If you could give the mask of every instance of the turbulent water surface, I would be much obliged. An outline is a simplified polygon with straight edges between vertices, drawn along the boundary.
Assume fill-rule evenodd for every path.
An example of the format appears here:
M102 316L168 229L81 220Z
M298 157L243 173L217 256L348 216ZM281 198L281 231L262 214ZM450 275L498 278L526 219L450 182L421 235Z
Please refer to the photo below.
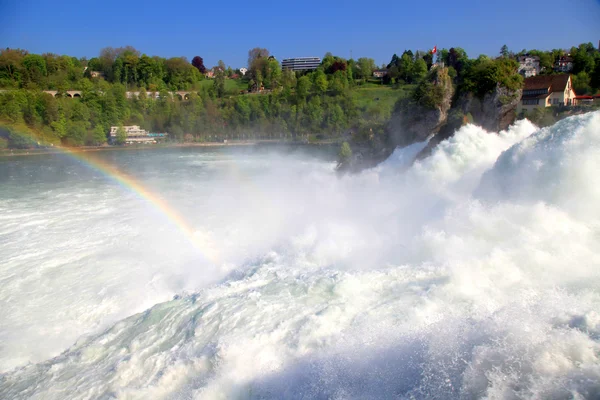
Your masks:
M336 177L333 158L295 150L235 149L174 149L102 152L95 156L130 175L183 216L201 245L196 248L168 215L146 200L86 164L63 154L0 158L0 398L50 399L178 399L281 398L600 399L600 112L568 118L549 128L539 129L524 120L500 134L490 134L474 126L466 126L423 161L411 164L424 142L397 151L383 165L354 176Z

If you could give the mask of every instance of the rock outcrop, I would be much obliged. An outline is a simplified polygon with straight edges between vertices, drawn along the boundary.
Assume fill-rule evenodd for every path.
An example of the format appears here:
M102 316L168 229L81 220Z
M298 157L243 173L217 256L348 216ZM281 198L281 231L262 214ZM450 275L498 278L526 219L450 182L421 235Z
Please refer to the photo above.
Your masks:
M478 98L472 93L461 94L456 102L455 108L460 109L464 115L471 114L474 123L491 132L497 132L506 129L514 120L516 116L516 109L522 94L522 90L511 91L497 84L496 89L490 93L486 93L482 99Z
M446 124L454 93L454 89L447 68L436 68L429 72L426 78L419 84L413 96L397 103L395 110L383 133L377 134L370 132L359 136L363 139L356 139L351 142L353 156L340 163L338 170L342 172L356 172L374 166L388 158L398 146L403 147L419 141L423 141L440 130Z
M393 147L409 145L413 143L425 140L433 134L437 133L446 122L454 93L454 89L446 68L435 68L417 88L413 97L398 104L388 124L387 129L390 143Z
M449 138L466 123L473 123L479 125L490 132L496 132L506 129L515 119L517 105L521 98L522 90L510 90L498 83L493 87L493 81L488 92L479 97L474 92L468 92L455 96L454 87L447 68L435 68L419 83L412 97L398 102L383 135L363 135L363 140L353 140L351 143L353 155L339 166L339 170L353 172L374 166L388 158L397 147L403 147L430 139L426 147L417 155L417 159L427 157L440 142Z

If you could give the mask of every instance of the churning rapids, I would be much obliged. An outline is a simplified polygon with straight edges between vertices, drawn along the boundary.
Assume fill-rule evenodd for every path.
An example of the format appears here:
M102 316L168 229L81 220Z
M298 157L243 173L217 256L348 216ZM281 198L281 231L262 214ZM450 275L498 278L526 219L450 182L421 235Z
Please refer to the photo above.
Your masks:
M504 132L492 135L475 126L464 126L454 137L438 146L430 158L411 163L424 142L396 151L386 163L357 175L337 178L333 158L298 152L285 154L246 149L179 149L108 151L97 154L159 195L192 226L202 245L195 248L173 222L153 205L76 160L63 155L7 157L0 162L0 399L244 399L345 399L600 399L600 112L571 117L542 130L523 120Z

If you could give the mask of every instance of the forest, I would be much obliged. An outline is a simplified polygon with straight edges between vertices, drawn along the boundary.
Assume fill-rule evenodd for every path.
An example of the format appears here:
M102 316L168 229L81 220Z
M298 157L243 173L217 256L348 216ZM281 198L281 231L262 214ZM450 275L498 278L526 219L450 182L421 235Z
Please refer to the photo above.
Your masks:
M428 72L437 63L445 66L458 89L483 95L499 82L508 87L518 88L523 83L517 72L516 56L527 53L539 55L543 73L554 73L553 64L558 57L568 54L574 59L573 80L577 94L593 93L600 88L600 52L588 43L567 50L509 52L504 46L497 57L480 56L472 59L459 47L436 51L404 51L401 56L394 54L389 63L378 67L371 58L346 59L327 53L316 71L294 72L281 69L280 62L262 47L248 51L248 70L245 75L222 62L208 70L201 57L196 55L190 63L185 57L165 58L143 54L131 47L103 49L97 57L89 59L50 54L32 54L20 49L4 49L0 54L0 147L27 147L35 143L74 146L106 144L110 126L139 125L150 132L167 132L172 141L221 141L225 139L292 139L313 140L337 138L356 132L382 132L397 101L405 98L428 99L436 88L422 84ZM64 97L67 90L81 90L81 98ZM172 93L178 90L190 91L189 98L182 99ZM379 69L386 70L382 79L373 79L373 72ZM57 90L57 97L42 91ZM127 92L140 92L135 96L127 96Z

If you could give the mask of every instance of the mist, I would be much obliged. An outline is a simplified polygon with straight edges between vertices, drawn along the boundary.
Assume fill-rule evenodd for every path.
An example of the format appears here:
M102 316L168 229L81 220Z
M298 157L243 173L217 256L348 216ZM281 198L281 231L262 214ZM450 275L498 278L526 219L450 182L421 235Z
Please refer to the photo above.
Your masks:
M337 176L334 157L322 153L259 150L116 152L103 156L160 195L192 225L201 247L195 249L162 213L98 173L59 156L23 161L9 170L0 199L2 257L0 305L0 398L121 398L547 398L597 398L600 394L600 233L600 111L568 118L541 130L525 119L496 134L469 124L435 148L430 158L413 161L426 142L399 149L381 165L356 175ZM53 182L38 178L45 172Z

